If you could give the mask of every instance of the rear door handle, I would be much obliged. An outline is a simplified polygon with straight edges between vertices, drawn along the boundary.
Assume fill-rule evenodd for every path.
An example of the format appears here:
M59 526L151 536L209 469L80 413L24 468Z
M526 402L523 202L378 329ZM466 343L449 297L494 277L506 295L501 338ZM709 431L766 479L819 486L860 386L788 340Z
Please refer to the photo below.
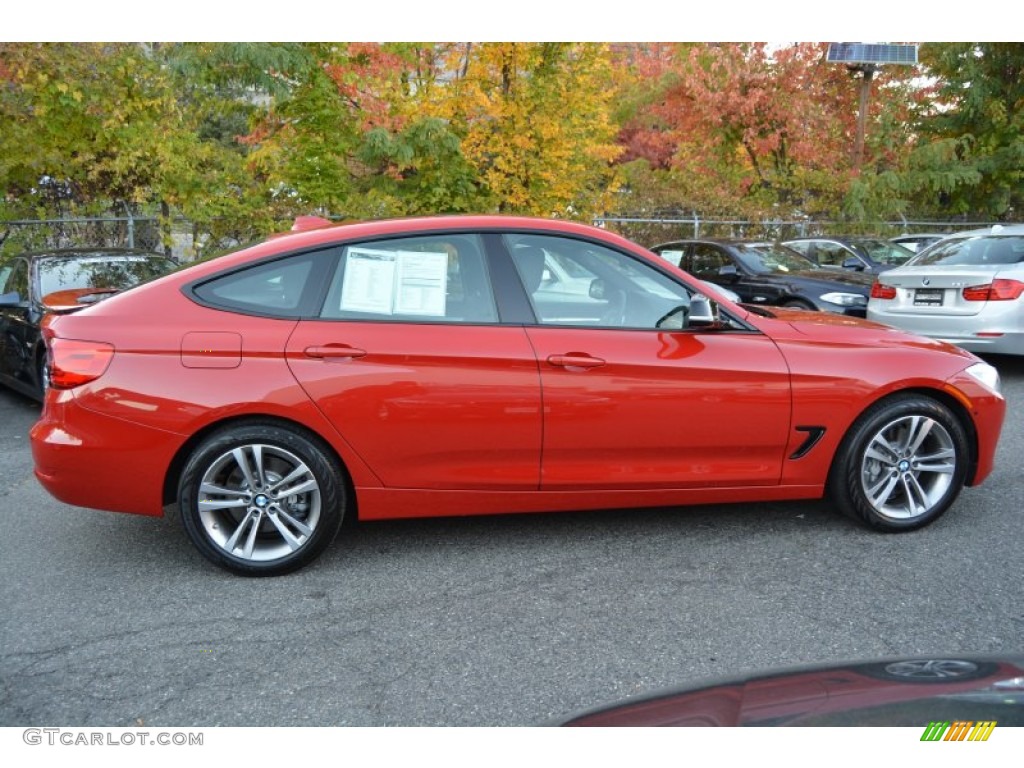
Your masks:
M581 353L570 353L562 355L552 355L547 358L547 362L552 365L569 368L582 368L586 369L598 367L605 364L605 360Z
M344 345L327 344L329 345L317 345L306 347L303 353L308 357L320 359L351 359L363 357L368 353L365 350Z

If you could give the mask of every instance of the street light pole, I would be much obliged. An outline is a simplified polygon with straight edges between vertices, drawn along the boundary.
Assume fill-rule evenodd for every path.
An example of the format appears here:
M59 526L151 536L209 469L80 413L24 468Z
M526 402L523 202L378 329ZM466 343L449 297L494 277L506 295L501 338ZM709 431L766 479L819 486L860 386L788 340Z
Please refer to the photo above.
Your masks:
M859 172L863 163L867 115L868 111L871 86L874 74L877 70L877 64L866 63L861 65L849 67L851 71L860 71L862 75L860 87L859 109L857 121L853 160L853 168Z

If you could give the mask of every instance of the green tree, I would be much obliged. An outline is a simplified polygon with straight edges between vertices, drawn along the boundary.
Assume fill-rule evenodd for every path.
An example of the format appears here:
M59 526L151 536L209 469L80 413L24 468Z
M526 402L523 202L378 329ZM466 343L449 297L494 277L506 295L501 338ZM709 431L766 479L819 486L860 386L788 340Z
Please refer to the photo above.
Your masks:
M1024 203L1024 44L1007 42L977 43L925 43L921 49L921 60L926 66L926 73L936 79L936 86L919 122L921 140L915 153L914 175L907 180L914 188L919 205L925 210L942 214L963 214L973 217L1020 218Z

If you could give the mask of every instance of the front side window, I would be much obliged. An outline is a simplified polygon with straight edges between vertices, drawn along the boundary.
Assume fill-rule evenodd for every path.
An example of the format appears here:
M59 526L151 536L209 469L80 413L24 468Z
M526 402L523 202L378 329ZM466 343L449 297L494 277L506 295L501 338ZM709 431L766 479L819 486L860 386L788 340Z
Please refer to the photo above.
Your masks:
M912 257L913 253L907 248L887 241L874 239L862 239L855 244L875 262L880 264L897 266L903 264Z
M696 244L693 248L690 273L705 281L715 282L720 278L722 266L734 266L732 260L718 248L707 244Z
M821 266L827 266L842 267L843 263L856 257L852 252L843 246L837 243L823 241L817 243L814 252L815 259Z
M463 234L438 234L346 245L343 249L320 316L326 319L341 319L425 322L492 323L498 320L480 236Z
M571 238L542 235L517 234L505 236L505 242L539 324L613 328L652 329L668 327L667 322L674 322L679 327L679 318L684 318L690 305L690 294L686 288L639 259L597 244Z

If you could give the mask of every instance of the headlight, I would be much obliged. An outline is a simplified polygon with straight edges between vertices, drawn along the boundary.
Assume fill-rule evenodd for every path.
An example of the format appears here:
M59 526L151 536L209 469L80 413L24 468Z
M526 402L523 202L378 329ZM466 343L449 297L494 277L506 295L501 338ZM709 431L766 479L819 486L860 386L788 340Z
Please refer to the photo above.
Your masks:
M867 303L867 298L860 294L836 292L832 292L819 296L820 300L842 306L865 306Z
M1000 376L996 368L986 363L980 362L967 368L966 372L989 389L998 394L1001 392L1001 385Z

